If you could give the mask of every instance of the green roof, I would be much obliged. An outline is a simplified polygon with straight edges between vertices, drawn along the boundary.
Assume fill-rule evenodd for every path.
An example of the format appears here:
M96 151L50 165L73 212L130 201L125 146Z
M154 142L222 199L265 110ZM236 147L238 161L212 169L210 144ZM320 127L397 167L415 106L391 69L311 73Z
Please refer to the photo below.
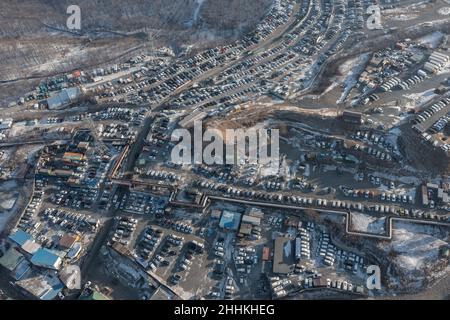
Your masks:
M90 295L82 296L78 299L83 300L101 300L99 301L106 300L112 300L101 293L95 290L92 290L92 292Z
M95 290L91 296L91 300L112 300L101 293L96 291Z

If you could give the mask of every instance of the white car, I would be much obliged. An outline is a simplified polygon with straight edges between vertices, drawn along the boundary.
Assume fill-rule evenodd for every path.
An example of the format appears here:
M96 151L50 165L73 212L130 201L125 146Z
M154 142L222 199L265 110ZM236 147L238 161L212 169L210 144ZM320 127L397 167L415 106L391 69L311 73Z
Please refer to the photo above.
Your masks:
M347 290L348 288L348 284L345 280L342 284L342 288L343 290Z
M215 254L216 256L220 257L224 257L224 252L216 251Z

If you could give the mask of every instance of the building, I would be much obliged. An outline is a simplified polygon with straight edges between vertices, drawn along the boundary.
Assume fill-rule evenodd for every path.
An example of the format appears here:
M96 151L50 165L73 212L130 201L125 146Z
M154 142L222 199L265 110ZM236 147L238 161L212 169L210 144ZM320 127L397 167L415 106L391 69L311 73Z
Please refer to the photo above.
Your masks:
M57 297L58 293L60 293L64 287L63 283L59 279L57 275L52 273L47 274L42 274L34 275L28 278L18 281L15 283L22 291L24 293L30 296L35 299L44 300L52 300Z
M62 250L66 250L71 249L75 242L78 240L78 236L73 236L66 234L64 235L63 235L59 241L59 246Z
M28 233L22 230L18 229L18 230L9 236L9 240L11 241L20 247L21 247L28 241L32 241L33 239L33 237Z
M249 216L256 217L260 219L262 219L264 218L264 214L261 209L257 208L252 208L248 210L246 214Z
M349 111L344 111L342 115L342 120L346 123L357 125L360 125L362 122L362 114L357 112Z
M82 153L66 152L65 152L63 156L63 161L70 163L75 162L80 162L84 160L85 158L83 154Z
M59 277L62 282L69 290L80 289L81 287L81 271L79 267L75 265L69 265L64 268L60 271Z
M61 267L62 263L62 259L57 255L49 250L44 248L40 248L33 256L32 255L31 262L33 265L45 268L57 270Z
M241 218L241 214L240 213L224 210L222 214L221 218L219 222L219 226L224 229L228 230L237 231L238 229Z
M273 265L273 273L278 274L289 274L293 272L294 268L294 259L293 255L294 247L293 242L289 237L279 236L275 238L274 250Z
M242 237L246 236L250 236L252 231L252 224L242 222L239 229L239 236L243 236Z
M17 281L23 278L26 273L30 270L30 264L23 254L14 248L10 248L0 259L0 267L7 271L11 278Z
M222 213L221 210L215 209L214 208L211 212L211 218L216 219L220 219Z
M242 223L247 223L252 225L259 226L261 223L261 218L248 215L243 215L242 219Z
M423 201L425 199L424 196L424 191L426 194L426 199L429 201L429 200L433 200L437 202L438 203L446 205L450 201L447 191L442 188L437 184L431 183L427 183L425 189L423 185L422 188L422 200L423 204L428 203L427 201ZM430 192L431 194L432 199L428 199L430 198Z
M50 172L49 171L49 175L51 175L59 177L66 177L64 178L71 177L74 173L74 171L72 170L56 169ZM45 174L45 172L40 170L39 172L43 174Z
M70 88L64 89L60 92L47 99L46 101L49 109L53 110L54 109L58 109L76 101L76 99L80 96L81 92L79 88L77 87L72 87L74 88Z
M19 229L15 232L9 236L9 240L18 248L20 252L28 256L32 255L42 247L39 244L35 242L33 237L30 234Z
M25 260L25 258L23 254L22 254L14 248L10 248L0 259L0 266L7 270L7 271L12 272L21 262Z
M30 255L32 255L38 251L41 247L41 245L35 242L33 241L35 240L27 240L21 247L22 251Z
M81 242L75 242L71 248L68 252L66 256L67 259L74 259L78 258L78 257L82 251L83 247Z

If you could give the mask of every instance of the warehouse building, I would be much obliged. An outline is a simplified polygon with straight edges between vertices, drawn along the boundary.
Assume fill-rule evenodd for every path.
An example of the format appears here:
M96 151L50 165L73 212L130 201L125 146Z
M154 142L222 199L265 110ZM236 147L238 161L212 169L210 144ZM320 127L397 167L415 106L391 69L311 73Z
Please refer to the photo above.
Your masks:
M61 267L62 263L62 259L57 255L49 250L41 248L32 256L31 261L33 265L45 268L57 270Z
M74 87L72 88L68 88L63 90L57 94L47 99L46 101L49 109L52 110L61 108L71 103L75 102L78 97L80 96L81 92L79 88L78 87Z
M278 274L289 274L293 272L294 268L293 243L291 239L283 236L279 236L275 238L274 252L273 263L273 273Z

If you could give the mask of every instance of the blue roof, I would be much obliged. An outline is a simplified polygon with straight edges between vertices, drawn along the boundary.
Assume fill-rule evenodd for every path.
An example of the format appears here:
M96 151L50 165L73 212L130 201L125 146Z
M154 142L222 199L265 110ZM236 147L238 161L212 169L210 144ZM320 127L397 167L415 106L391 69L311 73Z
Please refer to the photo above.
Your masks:
M236 212L232 212L224 210L222 214L221 218L219 222L219 226L226 229L233 230L237 230L239 226L241 215L241 214Z
M18 229L15 233L10 235L9 238L11 240L18 244L19 246L23 246L28 240L32 240L33 238L29 233L23 232L25 231Z
M57 296L59 292L61 292L64 287L64 285L60 282L57 284L52 286L52 288L45 293L40 297L40 300L52 300Z
M51 268L53 269L57 268L60 260L60 257L54 253L49 250L44 248L41 248L36 251L36 253L32 256L31 261L34 265Z

